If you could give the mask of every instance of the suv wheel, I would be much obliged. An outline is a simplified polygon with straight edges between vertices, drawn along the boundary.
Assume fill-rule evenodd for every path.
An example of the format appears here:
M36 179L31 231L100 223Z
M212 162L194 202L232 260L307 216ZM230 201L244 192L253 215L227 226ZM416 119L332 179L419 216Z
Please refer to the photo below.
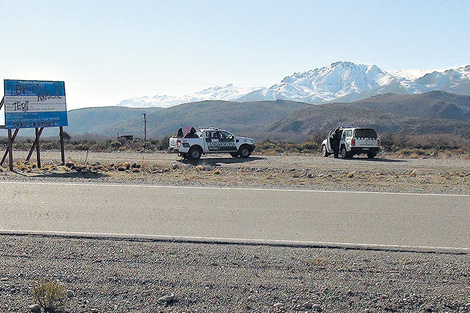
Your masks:
M328 157L329 154L325 145L322 145L322 156L324 157Z
M349 155L344 145L343 147L342 145L341 150L341 157L342 159L346 159L349 158Z
M238 152L233 152L229 154L231 155L231 156L236 158L237 156L238 158Z
M189 150L188 157L193 160L197 160L201 158L202 153L201 149L198 147L193 147Z
M240 147L239 152L240 157L245 158L249 157L251 153L251 152L248 146L245 145Z

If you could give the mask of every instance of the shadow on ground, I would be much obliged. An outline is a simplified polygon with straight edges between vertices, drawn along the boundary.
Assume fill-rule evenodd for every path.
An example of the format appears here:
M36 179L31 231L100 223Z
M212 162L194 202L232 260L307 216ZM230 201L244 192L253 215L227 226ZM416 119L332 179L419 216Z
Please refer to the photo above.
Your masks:
M193 160L183 159L178 162L180 162L184 164L199 165L205 165L220 166L220 164L239 164L256 161L263 160L266 158L258 157L240 158L236 158L230 157L232 158L209 158L205 159Z
M24 176L39 178L61 178L70 179L79 178L92 179L96 179L104 177L107 177L108 175L91 171L87 171L63 172L49 172L40 174L26 175L24 173L15 171L16 174Z
M371 159L367 158L351 158L348 160L357 161L375 162L396 163L402 163L409 162L406 160L388 159L382 158L375 158Z

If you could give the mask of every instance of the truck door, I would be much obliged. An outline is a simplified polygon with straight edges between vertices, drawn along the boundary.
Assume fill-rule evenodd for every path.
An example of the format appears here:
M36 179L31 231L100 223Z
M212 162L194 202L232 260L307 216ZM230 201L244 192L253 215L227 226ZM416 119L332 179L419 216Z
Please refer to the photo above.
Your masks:
M328 153L333 153L333 150L331 146L331 141L330 143L331 139L333 130L330 130L327 137L327 149Z
M220 146L220 150L223 151L231 152L235 152L238 150L237 149L234 136L227 132L221 131L219 132L220 138L220 143L219 141Z
M344 130L341 137L341 142L340 147L342 143L343 144L345 145L347 151L351 151L352 142L352 130Z
M220 139L219 132L217 131L210 131L206 132L206 143L208 151L212 152L221 150L220 149L219 146Z

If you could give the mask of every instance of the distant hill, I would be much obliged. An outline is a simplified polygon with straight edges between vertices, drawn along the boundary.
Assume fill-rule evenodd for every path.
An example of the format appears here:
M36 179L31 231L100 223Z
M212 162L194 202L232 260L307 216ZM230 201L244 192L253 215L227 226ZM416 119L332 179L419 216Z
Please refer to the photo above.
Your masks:
M404 95L390 94L380 95L370 98L354 102L354 104L389 113L413 117L428 118L436 118L453 119L466 121L470 121L470 96L464 96L438 91L432 91L427 93L421 94L402 96Z
M306 137L310 134L326 131L339 125L348 126L366 126L375 128L378 132L418 134L447 133L458 134L470 138L470 97L451 94L444 92L435 91L417 95L401 95L391 94L381 95L351 103L337 103L314 106L298 111L266 128L266 136L275 136L279 138L287 138L291 135L296 136L302 135Z
M112 129L116 132L108 135L117 135L117 133L123 134L129 132L128 127L120 127L117 125L126 124L131 120L143 120L143 112L152 113L160 111L165 109L159 108L135 109L123 107L99 107L97 108L86 108L68 111L68 116L69 126L65 127L66 131L72 134L84 134L88 133L101 134L109 133L110 129Z
M69 125L64 129L71 135L80 135L88 133L93 133L111 137L115 137L118 134L131 134L143 138L143 120L142 113L147 112L147 138L156 138L175 133L178 128L190 126L201 127L215 126L229 130L241 135L245 135L257 133L267 125L279 120L298 110L311 106L310 104L288 101L279 100L275 101L248 102L244 103L222 101L206 101L183 104L167 108L156 108L136 109L120 107L89 108L69 111Z

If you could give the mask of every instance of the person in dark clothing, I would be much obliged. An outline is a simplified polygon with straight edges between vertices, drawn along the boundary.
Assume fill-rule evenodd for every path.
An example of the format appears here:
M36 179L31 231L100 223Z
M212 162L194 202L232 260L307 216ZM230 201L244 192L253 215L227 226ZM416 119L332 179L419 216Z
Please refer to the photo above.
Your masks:
M184 136L182 128L179 128L177 133L177 137L180 138L182 138Z
M338 158L339 152L340 139L341 139L342 132L338 126L331 134L330 137L330 143L331 149L332 149L334 154L334 158Z
M191 128L188 134L185 135L184 138L198 138L197 134L196 136L196 131L194 127L191 127Z

